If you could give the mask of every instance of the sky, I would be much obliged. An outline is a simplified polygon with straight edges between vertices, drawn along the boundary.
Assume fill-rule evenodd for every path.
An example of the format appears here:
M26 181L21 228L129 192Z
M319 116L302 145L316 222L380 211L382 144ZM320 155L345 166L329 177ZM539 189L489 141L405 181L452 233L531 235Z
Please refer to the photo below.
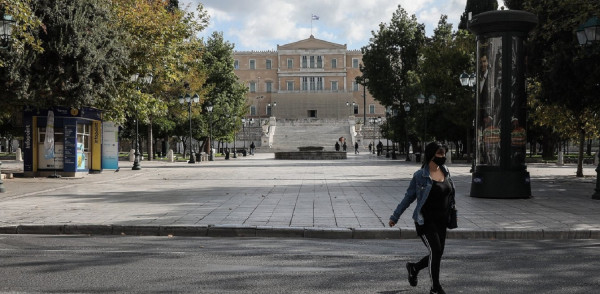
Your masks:
M234 51L259 51L276 50L278 46L309 38L311 34L318 39L340 44L346 44L349 50L359 49L368 44L373 31L377 31L380 23L389 23L399 4L410 15L415 14L418 22L425 24L426 35L431 36L442 14L447 14L449 23L453 23L453 30L457 30L461 15L464 11L467 0L301 0L180 0L180 8L194 11L200 1L210 16L209 26L199 35L207 39L214 31L222 31L225 40L234 44ZM318 16L319 20L313 20L311 25L312 14Z

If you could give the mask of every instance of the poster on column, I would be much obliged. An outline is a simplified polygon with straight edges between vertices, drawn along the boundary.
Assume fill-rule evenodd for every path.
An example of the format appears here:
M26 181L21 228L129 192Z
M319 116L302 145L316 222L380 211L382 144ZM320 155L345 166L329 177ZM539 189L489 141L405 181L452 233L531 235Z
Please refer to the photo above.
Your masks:
M102 169L118 169L118 152L119 148L118 141L118 132L119 128L117 124L113 122L102 122Z

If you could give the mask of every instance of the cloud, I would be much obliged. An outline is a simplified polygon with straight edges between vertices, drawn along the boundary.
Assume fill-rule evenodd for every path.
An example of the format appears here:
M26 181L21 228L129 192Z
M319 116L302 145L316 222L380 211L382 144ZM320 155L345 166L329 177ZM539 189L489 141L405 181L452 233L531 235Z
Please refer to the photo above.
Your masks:
M454 29L456 29L460 15L464 9L466 0L402 0L398 1L380 0L306 0L302 1L288 0L256 0L250 1L228 0L205 0L201 1L211 17L209 26L201 35L205 37L210 35L214 30L223 31L225 39L236 44L235 50L276 50L276 46L285 44L308 38L311 34L311 15L316 13L321 19L312 21L312 34L317 38L341 44L347 44L349 49L358 49L368 43L372 31L378 30L379 24L383 22L388 23L400 4L410 15L415 14L419 22L426 24L427 35L431 35L439 20L441 13L448 14L450 23L455 23ZM195 7L199 0L180 0L180 7L184 7L191 2L191 7Z

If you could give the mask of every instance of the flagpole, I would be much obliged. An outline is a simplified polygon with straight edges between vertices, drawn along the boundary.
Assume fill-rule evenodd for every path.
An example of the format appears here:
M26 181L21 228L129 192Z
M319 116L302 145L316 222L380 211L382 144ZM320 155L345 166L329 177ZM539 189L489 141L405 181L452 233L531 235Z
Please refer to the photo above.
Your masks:
M313 16L311 13L311 37L313 35L312 31L313 27Z

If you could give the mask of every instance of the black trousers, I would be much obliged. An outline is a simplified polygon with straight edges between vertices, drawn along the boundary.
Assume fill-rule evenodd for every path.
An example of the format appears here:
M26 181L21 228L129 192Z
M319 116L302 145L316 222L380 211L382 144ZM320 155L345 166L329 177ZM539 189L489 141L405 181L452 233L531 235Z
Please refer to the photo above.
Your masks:
M447 216L439 219L428 221L426 218L424 225L415 224L417 233L429 251L429 255L423 257L420 261L415 264L415 269L418 271L428 267L433 289L441 287L439 280L441 260L444 251L446 235Z

